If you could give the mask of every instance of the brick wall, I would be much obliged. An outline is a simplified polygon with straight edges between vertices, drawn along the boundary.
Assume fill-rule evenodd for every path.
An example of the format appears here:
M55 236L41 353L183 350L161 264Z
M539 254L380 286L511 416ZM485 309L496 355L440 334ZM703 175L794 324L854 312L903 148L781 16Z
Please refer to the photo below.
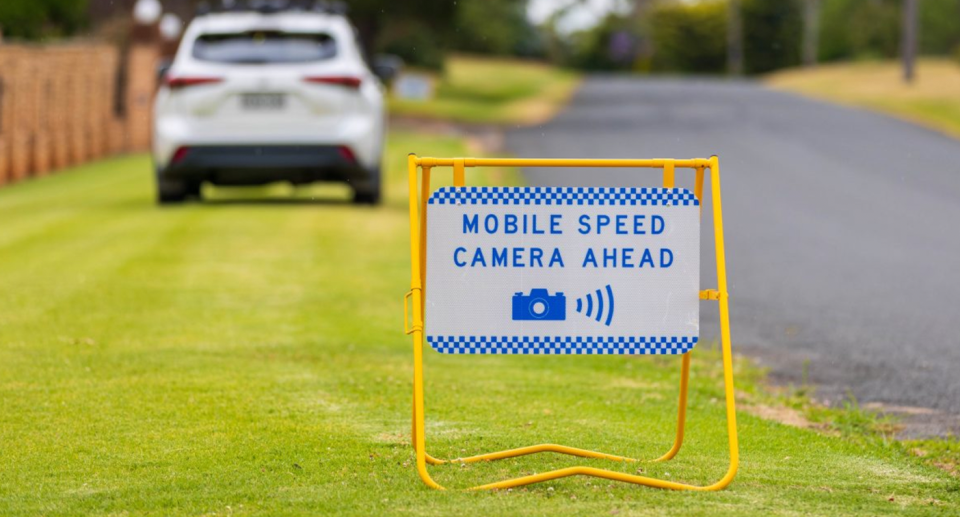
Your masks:
M150 145L151 105L155 87L155 70L159 49L145 45L134 46L127 54L125 92L117 92L121 55L115 47L98 44L76 44L41 47L0 44L0 185L30 177L45 175L62 168L117 153L148 150ZM117 98L122 98L126 106L122 113L117 113Z

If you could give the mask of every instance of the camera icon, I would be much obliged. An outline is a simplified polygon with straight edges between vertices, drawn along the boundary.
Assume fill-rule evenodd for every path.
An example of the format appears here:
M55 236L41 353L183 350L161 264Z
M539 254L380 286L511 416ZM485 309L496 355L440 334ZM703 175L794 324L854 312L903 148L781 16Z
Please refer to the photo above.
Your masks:
M514 293L512 300L512 320L519 321L541 320L548 321L562 321L566 319L566 297L561 291L550 296L547 289L536 288L531 290L529 296L522 293Z

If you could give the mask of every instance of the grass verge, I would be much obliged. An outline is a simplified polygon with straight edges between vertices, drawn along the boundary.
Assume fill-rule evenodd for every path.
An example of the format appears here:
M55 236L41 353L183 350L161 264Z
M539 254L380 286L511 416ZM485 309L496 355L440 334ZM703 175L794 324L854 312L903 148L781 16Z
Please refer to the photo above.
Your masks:
M951 60L923 59L918 64L916 82L909 86L901 81L901 70L898 62L862 62L824 65L811 70L798 69L774 73L766 77L766 83L774 87L847 105L866 108L889 114L960 138L960 72L960 65Z
M416 477L409 440L411 349L402 329L401 297L410 285L404 173L405 154L463 155L464 142L447 136L394 133L390 139L387 200L380 209L356 208L344 202L348 193L334 188L266 189L254 200L219 189L208 203L161 209L153 205L149 158L136 156L101 162L0 190L0 515L315 515L319 514L654 515L955 515L960 505L960 487L953 477L897 449L871 441L846 440L740 413L741 471L733 486L720 493L675 493L577 477L505 492L430 491ZM549 441L651 458L670 447L674 425L679 357L450 357L427 351L428 441L432 454L449 457ZM703 343L694 354L687 442L677 459L663 464L613 464L547 455L468 466L440 466L433 470L439 482L455 487L582 463L696 483L710 483L726 471L722 382L715 344ZM759 395L756 371L738 362L738 387L746 399ZM473 179L489 183L517 182L511 170Z
M787 386L764 386L742 394L743 408L754 414L805 429L812 429L824 434L841 438L847 441L860 444L870 444L919 458L926 464L942 469L955 477L960 477L960 441L954 436L947 436L943 438L899 439L897 435L904 430L904 425L896 416L879 412L874 408L861 406L851 393L840 405L830 407L814 401L815 387L805 384L799 387Z
M390 102L390 112L397 115L443 119L471 123L517 124L527 125L540 123L549 119L567 102L579 83L579 77L576 73L533 61L473 57L461 55L452 55L446 61L444 76L437 78L435 98L425 101L406 100L393 98Z

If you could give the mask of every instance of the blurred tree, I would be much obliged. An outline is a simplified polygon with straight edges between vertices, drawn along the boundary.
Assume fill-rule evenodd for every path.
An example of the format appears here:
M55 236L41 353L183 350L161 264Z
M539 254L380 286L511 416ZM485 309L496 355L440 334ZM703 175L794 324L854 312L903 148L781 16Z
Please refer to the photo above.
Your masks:
M726 70L727 30L727 3L722 0L706 0L695 4L685 4L677 2L665 2L659 4L649 13L652 39L656 49L653 59L653 69L662 71L701 73L722 73Z
M740 70L750 74L762 73L783 67L794 66L800 62L803 27L803 13L801 0L704 0L692 2L676 1L661 1L650 13L654 48L654 70L696 73L722 73L725 69L736 75ZM741 37L730 39L730 15L739 13ZM741 44L740 50L728 56L731 40Z
M749 74L763 73L781 68L795 66L801 62L801 47L803 27L803 18L802 7L799 0L742 0L742 8L744 67L745 72Z
M641 41L637 35L648 34L653 53L651 70L698 73L721 72L724 68L718 61L729 48L729 10L739 4L742 24L743 66L746 73L755 74L798 65L802 62L831 61L847 59L894 58L898 56L901 31L901 10L904 0L644 0L643 24L637 25L636 8L631 15L610 14L596 27L565 37L555 29L556 19L548 20L542 29L551 59L573 66L594 70L625 70L630 68L621 59L627 35L632 35L635 50ZM960 0L919 0L919 45L921 54L960 55ZM638 26L646 31L638 34Z
M960 0L925 0L919 3L920 47L920 52L926 54L945 55L960 51Z
M443 52L450 50L506 55L542 56L545 51L541 36L526 18L527 0L405 0L401 2L393 0L352 0L348 2L352 19L356 24L368 49L388 52L400 55L410 64L432 68L442 68Z
M452 45L458 50L481 53L505 55L511 54L518 55L543 54L542 46L539 42L536 30L530 25L526 15L527 0L458 0L452 36Z
M651 19L652 8L657 4L659 0L633 0L632 17L634 18L633 25L633 33L635 37L635 43L634 70L648 72L653 68L653 59L655 50L653 33L655 27ZM619 40L624 41L623 35L618 35Z
M918 9L917 0L902 0L901 23L901 39L900 46L902 61L902 76L905 83L912 83L915 77L915 63L917 51L918 13Z
M72 35L86 27L87 21L86 13L87 7L87 0L1 0L0 5L0 27L5 38L9 38L29 40L40 40L48 38L54 38Z
M902 0L824 0L821 16L821 34L820 57L824 60L895 58L900 50ZM919 49L922 54L947 55L955 51L960 44L960 0L924 0L919 3Z
M727 36L726 40L727 46L727 71L729 75L739 76L743 74L743 64L744 60L743 47L744 37L743 39L742 7L741 0L727 0L728 5L727 12L727 27L726 25Z
M727 54L730 43L728 23L732 8L740 7L733 12L739 12L742 26L741 50L734 53L733 73L741 68L745 73L756 74L800 64L803 29L803 0L714 0L657 0L644 7L645 23L653 52L651 70L691 73L721 73L729 67ZM635 16L611 13L596 27L571 35L569 45L563 55L567 64L590 70L629 70L630 60L624 60L622 47L632 35L635 59L637 41Z
M627 70L632 69L634 58L635 41L631 40L634 27L634 20L627 16L610 13L596 26L588 30L580 31L568 36L568 46L567 64L587 70Z
M627 14L610 13L596 27L573 34L566 38L566 44L559 44L551 37L551 56L555 57L559 54L565 64L588 70L632 70L695 73L721 73L726 69L727 0L704 0L693 3L680 0L659 0L644 5L644 21L639 27L635 11ZM643 54L644 46L653 52L649 59Z
M883 58L892 58L897 55L900 33L900 8L902 0L828 0L823 3L821 13L820 58L825 61L848 59Z
M546 58L552 62L569 64L573 61L570 40L558 27L559 20L564 16L566 10L562 8L556 11L547 18L539 27L538 32L543 45Z
M458 3L448 0L350 0L346 2L349 8L349 16L357 27L364 50L370 54L379 51L385 51L399 55L409 64L435 68L442 68L442 49L449 41L450 26L456 13Z
M820 12L820 0L804 0L804 6L803 56L803 62L804 66L809 67L815 66L818 60Z

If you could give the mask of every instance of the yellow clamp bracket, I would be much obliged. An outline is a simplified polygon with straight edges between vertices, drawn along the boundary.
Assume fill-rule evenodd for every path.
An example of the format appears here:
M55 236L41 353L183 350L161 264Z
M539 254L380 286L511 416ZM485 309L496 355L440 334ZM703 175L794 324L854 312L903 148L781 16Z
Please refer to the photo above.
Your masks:
M454 175L454 186L459 187L465 186L465 160L462 158L454 159L453 167Z
M722 294L718 290L714 289L708 289L706 290L701 290L699 293L699 299L704 300L720 300Z
M415 324L408 326L408 322L410 321L408 307L410 298L413 296L415 290L421 292L421 288L413 288L405 294L403 303L404 307L404 324L405 334L409 335L415 332L423 330L422 324Z
M663 184L664 188L675 188L675 164L672 160L668 160L664 165L663 170Z

